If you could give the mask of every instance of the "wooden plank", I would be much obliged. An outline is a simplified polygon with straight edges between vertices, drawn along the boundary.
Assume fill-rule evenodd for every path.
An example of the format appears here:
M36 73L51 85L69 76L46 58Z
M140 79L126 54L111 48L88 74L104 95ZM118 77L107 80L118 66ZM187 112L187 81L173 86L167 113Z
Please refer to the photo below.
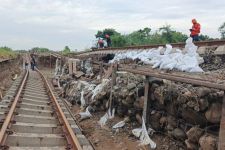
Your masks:
M150 103L149 98L150 100L150 96L149 92L150 94L149 90L150 92L150 87L149 76L146 76L145 83L144 99L144 104L143 113L143 117L146 124L147 126L149 123L149 117L150 113L149 109L150 107Z
M225 150L225 90L224 93L223 99L222 110L222 116L220 124L219 140L219 150Z
M68 60L69 68L69 74L72 75L73 71L73 64L72 59L70 59Z
M114 64L112 68L112 86L116 85L116 81L117 73L116 75L117 69L117 64Z
M99 68L100 66L100 77L102 80L103 74L103 63L101 61Z
M72 62L72 69L73 67L72 72L74 74L76 74L77 70L77 62L78 61L74 60Z

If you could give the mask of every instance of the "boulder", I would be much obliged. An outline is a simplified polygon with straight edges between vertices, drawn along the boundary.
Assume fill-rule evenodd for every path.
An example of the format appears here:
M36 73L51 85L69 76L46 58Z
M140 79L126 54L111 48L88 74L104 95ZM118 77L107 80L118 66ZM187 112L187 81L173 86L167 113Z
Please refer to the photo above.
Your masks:
M187 134L188 138L189 141L196 144L198 143L200 137L204 134L204 130L198 127L192 127L192 128L188 130L186 134Z
M179 128L175 128L172 132L173 133L171 133L174 138L178 140L185 141L183 140L187 139L187 135L186 134L183 130Z
M138 109L143 109L144 105L144 96L143 96L139 98L137 98L139 99L134 102L134 107Z
M176 118L172 116L168 116L167 119L167 124L166 129L171 131L175 129L177 126Z
M202 136L199 140L199 142L201 150L217 150L218 148L218 140L215 136L208 134L206 134Z
M205 116L208 121L212 123L219 123L221 118L222 109L222 105L219 103L215 103L211 104L210 108L205 112Z
M136 115L136 119L140 125L141 123L142 125L142 119L141 115L137 113Z
M197 89L197 94L199 97L203 97L210 93L212 91L208 88L204 87L201 87Z
M136 84L134 83L129 83L127 86L128 91L129 90L133 90L132 89L136 88Z
M202 114L195 111L189 108L183 108L181 111L181 115L184 120L188 122L186 123L189 123L195 125L205 126L207 122L207 121L204 115L202 115Z
M201 111L204 111L208 108L209 104L209 103L207 99L201 99L197 102L199 103L199 107Z
M150 122L151 127L155 130L160 130L161 129L160 125L160 121L161 115L159 112L157 112L151 115L150 116L149 122Z
M186 143L187 150L198 150L198 144L194 143L193 143L188 139L186 140L185 141L185 145Z
M164 117L161 117L159 123L160 121L160 126L161 128L165 128L165 126L166 126L168 122L166 117L162 116Z

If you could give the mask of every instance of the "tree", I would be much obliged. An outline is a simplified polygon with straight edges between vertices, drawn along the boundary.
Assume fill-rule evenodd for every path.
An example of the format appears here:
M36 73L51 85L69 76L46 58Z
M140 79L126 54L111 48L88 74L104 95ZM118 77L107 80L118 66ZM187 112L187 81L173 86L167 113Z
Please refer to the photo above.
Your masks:
M64 50L63 48L63 53L66 54L66 53L70 53L70 48L67 46L65 46Z
M33 52L47 52L51 51L47 48L35 47L30 50Z
M111 38L113 45L111 46L116 47L124 47L126 44L126 37L122 35L118 34L119 35L115 35L111 37Z
M212 40L214 38L211 38L207 35L200 34L199 36L199 40L202 41L208 40Z
M225 21L219 28L218 30L221 34L221 38L224 39L225 39Z
M111 28L107 28L107 29L102 30L104 31L98 31L96 35L94 36L97 38L105 38L105 35L108 34L109 36L113 36L114 35L119 34L116 30Z
M163 32L162 33L162 37L166 39L167 42L172 43L172 30L170 25L166 25L164 26L160 28L159 27L159 31Z

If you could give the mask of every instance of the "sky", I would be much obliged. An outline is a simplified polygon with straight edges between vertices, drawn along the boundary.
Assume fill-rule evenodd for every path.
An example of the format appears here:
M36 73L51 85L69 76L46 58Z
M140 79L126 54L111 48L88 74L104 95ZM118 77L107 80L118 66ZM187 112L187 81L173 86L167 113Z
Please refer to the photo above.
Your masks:
M132 33L130 32L146 27L150 27L153 31L164 25L169 24L176 30L188 34L191 27L191 19L195 17L201 25L202 33L214 38L219 38L220 36L218 28L225 20L225 0L156 0L103 0L60 0L0 0L0 46L7 46L16 49L29 49L33 47L46 47L55 50L62 50L67 44L72 50L76 49L80 50L91 47L92 44L95 39L94 36L98 30L102 30L105 28L113 28L123 34Z

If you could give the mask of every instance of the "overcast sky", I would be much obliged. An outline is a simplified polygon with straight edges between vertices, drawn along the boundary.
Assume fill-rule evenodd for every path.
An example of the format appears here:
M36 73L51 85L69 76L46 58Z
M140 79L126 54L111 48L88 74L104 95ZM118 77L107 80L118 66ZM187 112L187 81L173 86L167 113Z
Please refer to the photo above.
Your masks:
M225 0L156 0L158 1L150 0L81 0L83 1L75 0L0 0L0 46L8 46L14 49L28 49L36 46L45 47L56 50L61 50L67 44L71 49L82 49L90 47L95 38L94 35L97 30L101 30L105 28L113 28L122 33L129 33L140 28L149 27L154 30L166 24L170 24L175 29L189 35L188 30L191 26L191 19L196 18L200 23L202 27L201 32L212 37L221 37L218 31L218 27L225 21Z

